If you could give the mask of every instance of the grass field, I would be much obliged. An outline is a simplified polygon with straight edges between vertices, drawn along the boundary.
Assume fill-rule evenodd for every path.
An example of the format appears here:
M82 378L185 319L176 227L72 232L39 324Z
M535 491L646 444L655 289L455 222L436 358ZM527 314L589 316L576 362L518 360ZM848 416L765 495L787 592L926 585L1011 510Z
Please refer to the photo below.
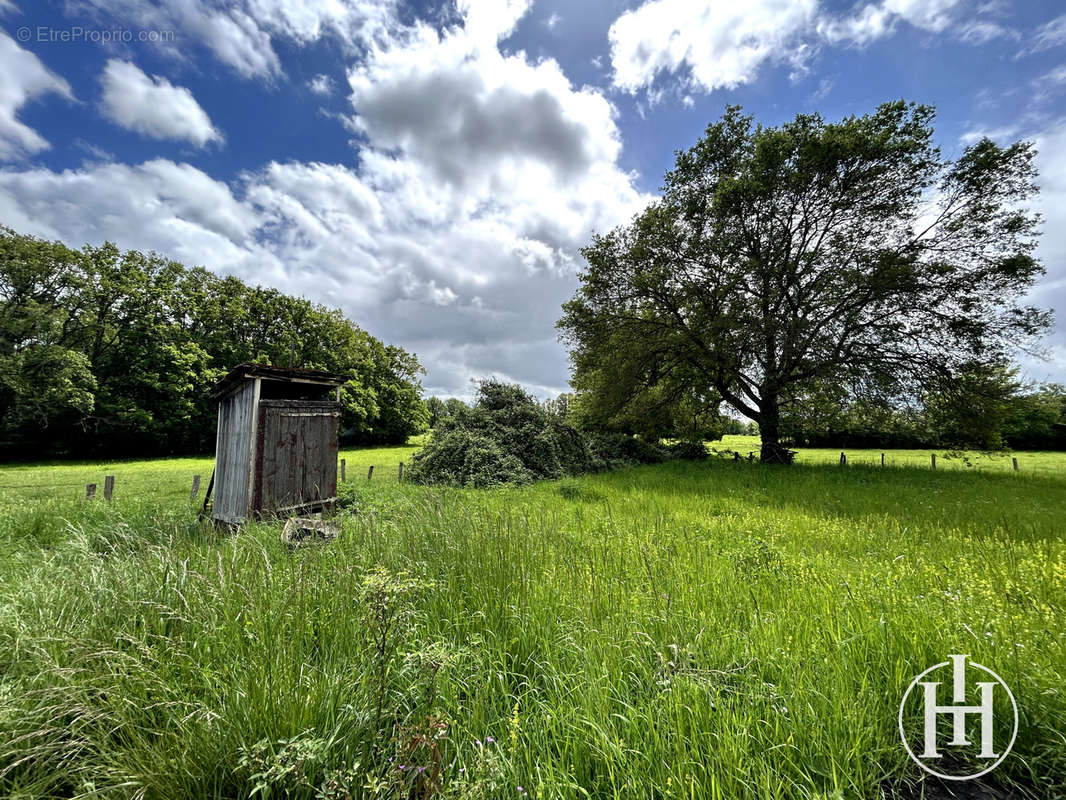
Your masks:
M1012 754L985 780L1011 797L1052 798L1066 795L1066 454L1020 453L1017 473L1007 457L939 459L934 473L927 452L890 451L881 470L878 452L848 451L849 468L836 466L840 451L804 451L790 470L724 460L660 465L492 491L426 489L396 482L395 468L414 448L348 451L342 535L329 545L287 550L276 525L255 524L230 537L198 524L188 493L192 473L209 474L209 460L0 467L0 796L199 797L712 798L860 798L946 796L905 754L896 727L900 697L915 675L955 652L998 671L1015 693L1021 722ZM84 482L116 474L114 502L84 502ZM757 450L751 437L731 437L716 447ZM1000 715L995 736L1006 738L1010 722Z

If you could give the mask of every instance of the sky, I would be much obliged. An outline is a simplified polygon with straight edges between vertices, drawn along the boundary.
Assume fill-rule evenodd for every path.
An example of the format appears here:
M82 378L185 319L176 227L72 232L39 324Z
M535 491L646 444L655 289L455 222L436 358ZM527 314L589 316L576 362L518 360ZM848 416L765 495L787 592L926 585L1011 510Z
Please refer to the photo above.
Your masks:
M829 120L872 112L880 102L901 98L937 106L936 140L949 157L981 138L1035 141L1045 223L1039 254L1048 272L1029 298L1046 309L1066 306L1066 9L1062 1L950 0L646 0L506 0L408 4L374 0L0 0L0 225L77 247L111 240L121 248L147 250L337 307L375 336L419 355L427 394L469 397L474 379L492 376L521 383L543 398L567 390L569 363L554 326L583 266L580 250L597 233L624 223L654 198L677 150L691 147L727 105L738 104L767 126L816 110ZM1043 358L1020 357L1027 379L1066 382L1066 315L1060 313Z

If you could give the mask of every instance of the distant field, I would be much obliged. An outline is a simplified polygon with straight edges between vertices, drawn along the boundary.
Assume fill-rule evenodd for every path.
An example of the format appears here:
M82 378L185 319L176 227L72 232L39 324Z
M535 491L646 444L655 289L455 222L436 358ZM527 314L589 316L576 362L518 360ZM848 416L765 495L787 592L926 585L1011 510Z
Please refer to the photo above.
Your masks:
M200 500L207 487L214 463L213 457L191 457L108 461L46 462L42 463L0 465L0 509L9 504L20 505L26 500L84 497L86 483L98 483L98 493L102 493L105 475L115 475L115 499L149 497L175 500L188 499L194 474L201 475ZM396 481L399 463L408 460L420 447L417 436L408 446L352 449L344 450L338 455L345 460L348 479L366 478L369 466L375 466L373 481Z
M0 467L0 796L30 797L383 798L569 798L881 800L950 797L907 758L895 727L900 697L918 671L963 652L1002 675L1017 698L1021 727L1011 756L983 781L1001 797L1043 799L1066 795L1066 454L1020 453L1017 474L1006 457L943 460L929 470L929 452L887 451L888 469L870 469L880 452L849 451L849 469L838 467L839 451L805 450L791 469L725 460L665 464L498 490L432 490L395 481L395 468L413 449L348 450L341 537L331 544L291 551L280 541L278 524L251 524L233 536L199 525L187 495L192 474L210 475L209 459ZM84 502L84 482L116 474L115 502ZM756 451L754 437L728 437L715 447Z
M105 475L115 475L117 497L157 497L177 500L188 499L193 475L201 475L201 501L213 468L213 457L139 460L56 462L0 465L0 509L7 504L21 505L26 499L73 498L83 497L86 483L97 483L101 493ZM937 453L937 469L1002 472L1013 471L1012 458L1018 458L1020 474L1066 475L1066 453L1035 451L990 454L971 452L959 455L929 450L886 450L885 466L930 468L930 453ZM346 460L348 480L366 479L368 466L375 465L373 481L396 481L399 463L407 461L419 448L421 437L415 437L408 446L343 450L339 455ZM708 445L712 448L759 454L758 436L726 436ZM838 464L841 450L802 448L796 458L799 464ZM845 449L849 466L880 466L880 450Z
M841 452L846 454L848 464L854 466L880 466L880 455L885 452L885 466L931 468L931 454L937 454L937 469L959 469L967 471L990 471L994 472L1013 471L1012 459L1017 458L1020 472L1035 474L1059 474L1066 471L1066 452L1034 451L987 453L970 451L959 453L944 450L876 449L845 448L798 448L797 464L838 464ZM745 454L752 452L758 455L760 439L756 436L726 436L720 440L710 443L710 447L735 450Z

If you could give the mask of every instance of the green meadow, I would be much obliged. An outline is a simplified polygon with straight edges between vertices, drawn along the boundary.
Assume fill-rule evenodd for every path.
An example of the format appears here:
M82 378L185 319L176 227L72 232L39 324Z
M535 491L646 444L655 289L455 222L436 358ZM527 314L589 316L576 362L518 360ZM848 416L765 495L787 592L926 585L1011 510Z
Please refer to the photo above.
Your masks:
M980 785L1001 797L1054 798L1066 793L1066 454L1018 453L1012 455L939 454L934 472L928 451L886 451L848 451L848 467L838 466L839 451L803 450L791 469L720 458L638 467L516 488L457 491L397 482L397 467L416 447L344 451L347 471L337 540L291 549L280 540L280 524L256 523L230 535L200 523L188 493L193 473L209 478L211 459L0 466L0 795L13 797L274 798L807 798L938 798L951 796L907 757L896 726L900 700L917 673L960 652L998 672L1013 691L1019 714L1018 736L1009 755ZM757 438L728 437L713 448L756 451ZM1011 719L1000 713L994 731L1000 745L1011 735ZM116 475L113 502L101 499L104 474ZM86 482L99 483L96 500L84 500Z

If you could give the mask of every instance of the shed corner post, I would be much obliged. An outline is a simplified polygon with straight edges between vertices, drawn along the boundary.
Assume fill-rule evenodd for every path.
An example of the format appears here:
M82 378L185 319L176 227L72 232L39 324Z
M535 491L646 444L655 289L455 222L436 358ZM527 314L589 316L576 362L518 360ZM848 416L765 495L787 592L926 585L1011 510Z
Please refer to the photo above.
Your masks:
M256 464L258 453L258 440L259 408L262 378L257 376L254 380L251 416L250 423L250 432L248 480L245 505L245 519L252 515L253 509L254 488L256 479Z

